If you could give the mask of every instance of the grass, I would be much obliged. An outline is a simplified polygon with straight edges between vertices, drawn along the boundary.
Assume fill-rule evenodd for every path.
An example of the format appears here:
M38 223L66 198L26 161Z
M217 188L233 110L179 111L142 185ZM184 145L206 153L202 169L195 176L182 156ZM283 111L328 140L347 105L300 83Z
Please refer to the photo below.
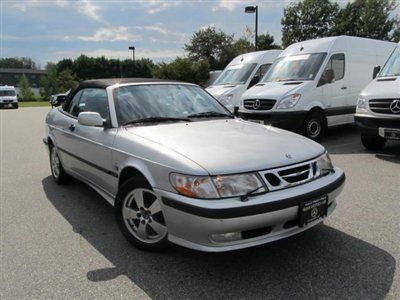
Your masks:
M19 107L41 107L50 106L50 103L47 101L28 101L26 102L19 102Z

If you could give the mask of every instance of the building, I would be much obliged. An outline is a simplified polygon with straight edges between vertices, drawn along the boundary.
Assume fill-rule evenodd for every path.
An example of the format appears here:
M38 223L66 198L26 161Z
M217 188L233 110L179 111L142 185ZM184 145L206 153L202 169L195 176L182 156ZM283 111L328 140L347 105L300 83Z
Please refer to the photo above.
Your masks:
M0 68L0 85L5 85L12 86L16 87L18 93L18 84L20 79L22 75L26 76L29 82L33 92L37 95L39 95L40 87L40 80L47 75L45 70L22 69L12 68Z

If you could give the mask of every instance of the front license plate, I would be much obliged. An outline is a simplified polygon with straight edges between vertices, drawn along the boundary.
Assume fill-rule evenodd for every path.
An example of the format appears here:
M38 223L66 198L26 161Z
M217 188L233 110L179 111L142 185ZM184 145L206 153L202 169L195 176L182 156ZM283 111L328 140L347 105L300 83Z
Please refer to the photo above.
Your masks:
M328 197L326 196L322 196L324 197L317 198L300 203L299 208L299 226L302 227L314 221L327 215L327 203Z
M11 104L7 104L6 107L10 107L14 106L10 103Z
M384 132L384 137L390 139L400 140L400 130L396 129L385 129Z

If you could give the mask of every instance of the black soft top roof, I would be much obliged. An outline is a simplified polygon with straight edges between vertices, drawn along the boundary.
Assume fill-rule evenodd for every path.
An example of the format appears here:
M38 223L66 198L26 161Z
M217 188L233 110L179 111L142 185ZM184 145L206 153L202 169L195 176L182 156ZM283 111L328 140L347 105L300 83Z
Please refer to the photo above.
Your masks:
M100 79L86 80L79 83L78 87L79 89L84 88L96 87L97 88L106 88L115 84L140 83L154 83L158 82L167 83L169 82L174 83L185 83L183 82L178 82L180 81L162 79L146 78L107 78L105 79Z

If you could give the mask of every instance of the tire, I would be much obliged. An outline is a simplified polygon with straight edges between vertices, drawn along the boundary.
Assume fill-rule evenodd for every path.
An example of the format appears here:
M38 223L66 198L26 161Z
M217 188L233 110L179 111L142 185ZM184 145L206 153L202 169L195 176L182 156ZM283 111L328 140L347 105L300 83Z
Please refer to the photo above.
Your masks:
M326 124L326 120L324 116L320 113L316 112L311 112L306 118L303 124L302 132L304 136L305 136L315 141L319 141L325 134L327 125Z
M361 140L364 147L369 150L378 150L382 149L385 145L386 143L386 139L383 138L378 135L362 132L361 135Z
M63 184L68 182L71 178L65 171L59 158L56 148L52 145L50 145L49 148L50 156L49 154L50 163L50 167L53 179L57 184Z
M142 250L153 251L161 251L167 248L169 244L168 239L168 234L160 203L160 199L154 194L150 185L144 179L131 178L122 184L116 197L115 212L117 223L122 233L128 241L136 247Z
M14 109L18 109L19 107L18 103L14 104L13 107Z

